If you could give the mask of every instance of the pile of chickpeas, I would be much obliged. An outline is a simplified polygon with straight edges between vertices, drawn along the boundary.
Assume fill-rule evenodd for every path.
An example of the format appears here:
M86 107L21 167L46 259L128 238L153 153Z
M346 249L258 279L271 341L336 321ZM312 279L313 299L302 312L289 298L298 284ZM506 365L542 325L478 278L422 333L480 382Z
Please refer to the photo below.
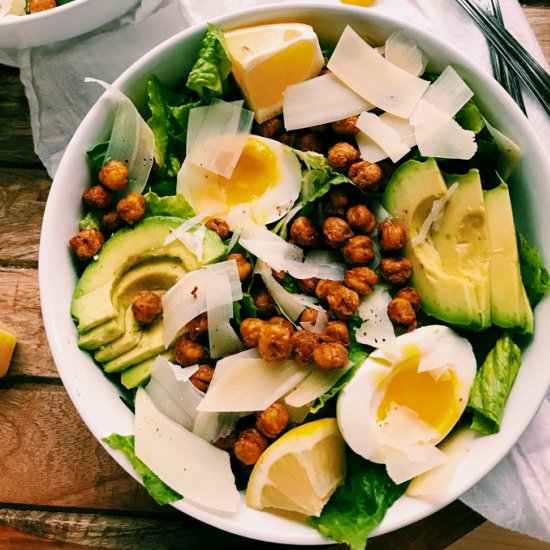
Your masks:
M117 160L111 160L103 166L98 175L99 183L91 187L84 192L82 198L89 209L100 214L100 229L89 228L81 231L70 239L69 243L78 259L83 262L88 261L96 255L104 244L106 236L108 237L126 225L131 225L139 221L145 215L146 203L144 196L139 193L131 193L119 200L114 208L112 208L116 193L124 190L128 182L128 168L125 163Z

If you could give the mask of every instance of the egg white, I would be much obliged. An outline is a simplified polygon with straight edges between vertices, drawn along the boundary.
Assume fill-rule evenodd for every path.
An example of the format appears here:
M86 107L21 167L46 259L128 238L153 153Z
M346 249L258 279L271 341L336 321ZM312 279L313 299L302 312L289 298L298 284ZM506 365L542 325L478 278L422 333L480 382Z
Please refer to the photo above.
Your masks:
M476 361L470 343L445 326L431 324L396 338L402 356L398 358L379 349L372 353L341 392L337 404L337 418L339 427L346 442L354 452L373 462L385 464L389 474L398 484L442 463L446 457L435 447L450 432L466 406L476 372ZM379 420L379 408L389 386L407 357L420 355L417 373L428 372L436 382L442 376L450 376L453 384L453 418L445 419L449 411L441 410L442 425L433 426L421 419L416 411L399 403L393 404L385 418Z
M177 179L177 193L182 194L187 200L196 212L221 217L226 220L232 230L244 226L250 222L263 225L275 222L287 214L299 196L301 185L301 168L299 160L293 152L276 141L258 136L250 136L248 140L256 140L262 144L272 153L277 174L276 181L261 194L255 197L252 186L250 200L231 205L227 204L223 193L220 189L220 176L186 160L179 171Z

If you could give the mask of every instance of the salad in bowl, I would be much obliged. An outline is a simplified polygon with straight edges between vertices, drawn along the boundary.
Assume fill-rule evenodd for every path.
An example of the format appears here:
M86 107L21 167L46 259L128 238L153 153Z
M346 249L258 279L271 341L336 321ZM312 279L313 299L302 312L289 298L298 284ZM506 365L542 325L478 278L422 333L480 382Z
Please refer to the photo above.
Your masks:
M506 453L528 423L550 380L536 365L543 303L534 311L550 284L533 228L517 222L525 177L548 164L535 137L505 94L459 55L426 35L391 19L340 6L315 11L301 7L254 10L182 33L149 54L115 86L89 78L107 90L72 141L59 170L46 211L41 249L41 288L46 329L63 381L89 427L154 497L221 528L263 540L307 544L333 540L361 548L370 534L392 530L434 512L469 488ZM511 120L501 122L489 105L512 108ZM71 215L58 219L60 204L71 204ZM67 187L77 174L83 185Z

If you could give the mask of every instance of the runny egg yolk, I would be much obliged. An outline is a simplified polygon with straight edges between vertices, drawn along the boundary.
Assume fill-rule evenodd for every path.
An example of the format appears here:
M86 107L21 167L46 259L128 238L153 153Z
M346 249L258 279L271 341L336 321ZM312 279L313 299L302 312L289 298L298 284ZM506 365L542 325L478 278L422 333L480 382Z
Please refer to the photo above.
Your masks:
M384 383L383 396L379 404L377 413L378 421L384 420L394 405L404 406L416 412L421 419L440 433L446 433L450 426L454 425L461 413L457 402L456 381L455 375L451 369L440 376L437 380L428 372L417 373L420 360L422 356L420 351L415 345L408 345L403 351L403 359L394 367L389 379Z
M244 203L252 202L262 195L279 180L279 169L276 154L265 144L253 138L248 138L240 158L230 178L218 176L218 187L228 207Z

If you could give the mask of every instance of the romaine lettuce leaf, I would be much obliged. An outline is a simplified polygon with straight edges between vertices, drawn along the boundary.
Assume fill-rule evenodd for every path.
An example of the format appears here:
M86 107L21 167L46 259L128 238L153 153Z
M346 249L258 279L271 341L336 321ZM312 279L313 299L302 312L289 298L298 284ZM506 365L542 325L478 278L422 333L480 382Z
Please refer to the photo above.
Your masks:
M468 405L475 412L471 427L482 434L487 435L499 432L500 423L504 408L521 363L521 350L506 332L496 343L495 347L490 351L481 367L477 373L470 394Z
M212 98L220 96L223 92L223 85L232 69L231 59L222 30L209 23L206 37L203 39L197 60L190 73L187 80L187 87L198 94L201 99L209 103Z
M150 191L144 195L146 203L146 212L144 217L159 216L171 216L186 219L196 214L183 195L179 194L171 196L160 197L152 191Z
M550 288L550 275L543 263L540 253L535 247L531 247L521 233L517 233L518 249L522 279L526 290L529 301L533 307L540 302L540 301Z
M123 436L117 434L113 434L102 439L112 448L123 452L125 456L129 459L137 473L141 475L146 489L159 505L167 504L182 499L181 495L174 491L160 480L135 454L135 439L133 435Z
M365 460L349 450L347 457L347 471L345 484L339 487L325 506L319 518L311 518L311 523L324 536L336 541L348 544L352 550L364 550L368 535L373 528L381 522L388 509L405 491L408 484L396 485L388 476L384 465L376 464Z
M83 231L87 229L100 229L100 223L98 218L93 212L88 212L85 217L80 220L79 225L79 231Z
M93 172L94 178L95 179L103 166L103 163L105 156L109 143L108 141L104 141L99 143L88 149L86 153Z

